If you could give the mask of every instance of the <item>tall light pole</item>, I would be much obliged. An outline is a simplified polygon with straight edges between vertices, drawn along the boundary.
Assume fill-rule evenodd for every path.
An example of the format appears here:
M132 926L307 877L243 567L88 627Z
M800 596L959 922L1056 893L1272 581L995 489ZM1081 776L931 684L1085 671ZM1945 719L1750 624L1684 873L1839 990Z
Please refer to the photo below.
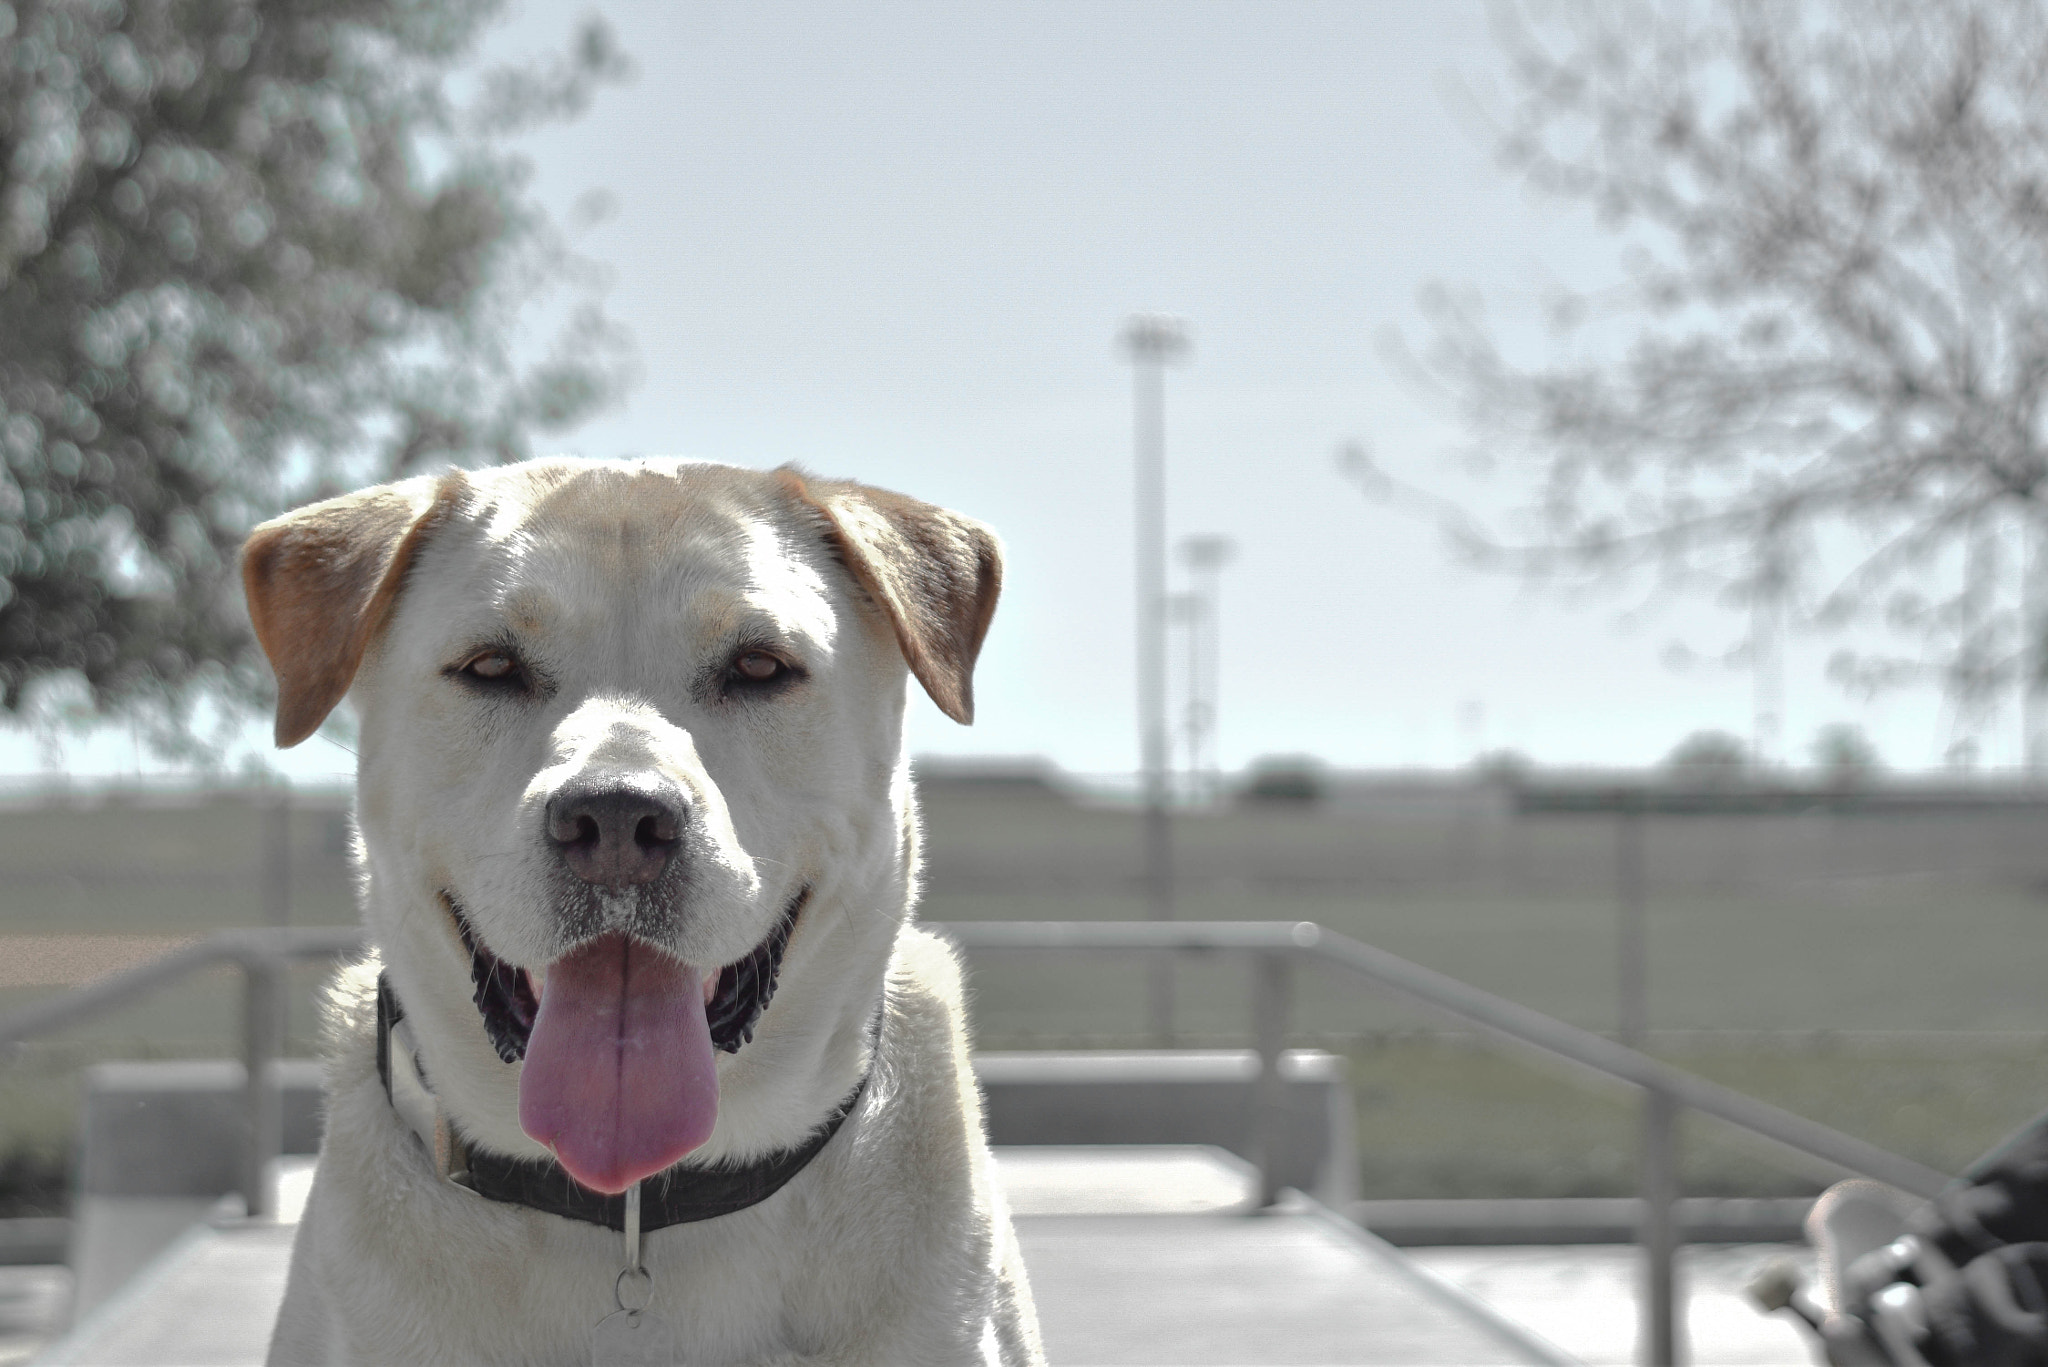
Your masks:
M2019 709L2021 733L2021 760L2027 782L2039 786L2048 767L2048 707L2044 707L2043 685L2048 685L2048 593L2042 579L2048 568L2048 545L2044 545L2041 527L2030 506L2021 513L2018 530L2020 576Z
M1135 315L1127 321L1120 338L1133 366L1137 679L1147 914L1153 919L1170 920L1175 917L1168 780L1169 745L1166 698L1166 579L1163 382L1165 365L1185 355L1190 347L1184 322L1160 315ZM1148 1026L1160 1047L1170 1046L1173 1034L1173 962L1163 953L1148 968Z
M1207 709L1203 663L1203 643L1210 606L1199 589L1168 594L1168 616L1170 624L1181 629L1185 654L1182 667L1183 695L1179 728L1185 743L1183 777L1179 790L1182 801L1201 800L1206 772L1203 751Z
M1234 558L1237 544L1226 536L1210 534L1182 538L1177 549L1194 585L1187 612L1188 650L1188 676L1185 724L1188 736L1189 789L1206 801L1215 799L1218 789L1216 739L1220 685L1220 570Z

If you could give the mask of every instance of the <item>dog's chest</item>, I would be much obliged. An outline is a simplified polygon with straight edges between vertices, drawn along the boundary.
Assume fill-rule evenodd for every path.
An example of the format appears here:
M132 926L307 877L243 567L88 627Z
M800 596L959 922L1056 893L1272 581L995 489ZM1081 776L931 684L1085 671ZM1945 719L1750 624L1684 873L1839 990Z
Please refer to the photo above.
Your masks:
M673 1360L688 1362L744 1361L805 1350L814 1281L789 1256L783 1213L751 1211L655 1232L643 1240L647 1283L622 1282L624 1239L614 1232L556 1216L487 1204L456 1191L410 1192L408 1228L384 1239L376 1257L364 1259L362 1246L327 1261L326 1286L354 1361L484 1361L507 1364L592 1362L603 1323L624 1305L645 1306L674 1350Z

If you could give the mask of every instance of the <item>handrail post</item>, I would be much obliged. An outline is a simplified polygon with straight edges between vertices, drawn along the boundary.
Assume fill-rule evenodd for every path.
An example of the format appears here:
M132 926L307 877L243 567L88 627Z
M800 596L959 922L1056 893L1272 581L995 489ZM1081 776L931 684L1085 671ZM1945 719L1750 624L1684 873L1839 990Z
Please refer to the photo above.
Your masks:
M1259 1204L1261 1208L1273 1206L1278 1200L1280 1161L1287 1117L1285 1086L1281 1066L1287 1038L1291 1005L1292 958L1284 952L1264 951L1254 954L1254 1036L1259 1068L1254 1084L1252 1146L1259 1175Z
M1648 1026L1647 995L1647 879L1646 854L1648 794L1625 790L1618 795L1616 821L1616 890L1617 898L1616 953L1616 993L1618 1034L1622 1042L1637 1050L1643 1048Z
M1640 1360L1647 1367L1679 1367L1682 1361L1682 1331L1675 1263L1679 1241L1678 1217L1677 1122L1681 1104L1667 1091L1652 1086L1643 1092L1640 1164L1640 1240L1644 1284L1642 1298Z
M288 784L277 789L264 809L262 827L263 842L261 888L262 912L266 923L273 926L290 925L292 884L291 863L292 793Z
M282 1055L285 1018L282 959L253 946L244 956L243 1055L245 1066L245 1143L242 1185L247 1211L251 1218L268 1218L274 1215L269 1169L282 1150L282 1105L273 1062Z

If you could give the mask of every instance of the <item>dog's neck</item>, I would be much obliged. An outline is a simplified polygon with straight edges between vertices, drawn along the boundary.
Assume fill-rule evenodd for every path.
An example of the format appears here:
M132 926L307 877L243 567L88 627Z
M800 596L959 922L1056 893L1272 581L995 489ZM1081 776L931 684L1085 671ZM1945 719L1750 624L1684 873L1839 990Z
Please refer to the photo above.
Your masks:
M377 988L377 1064L388 1101L424 1147L439 1180L479 1197L620 1230L627 1228L627 1195L604 1195L580 1186L550 1159L513 1159L472 1148L447 1117L422 1072L405 1014L385 974L379 973ZM824 1149L854 1109L867 1085L866 1074L848 1095L799 1145L765 1154L745 1164L699 1169L673 1169L663 1174L642 1197L637 1225L645 1231L721 1217L754 1206L774 1195ZM878 1044L883 1016L878 1006L872 1030Z

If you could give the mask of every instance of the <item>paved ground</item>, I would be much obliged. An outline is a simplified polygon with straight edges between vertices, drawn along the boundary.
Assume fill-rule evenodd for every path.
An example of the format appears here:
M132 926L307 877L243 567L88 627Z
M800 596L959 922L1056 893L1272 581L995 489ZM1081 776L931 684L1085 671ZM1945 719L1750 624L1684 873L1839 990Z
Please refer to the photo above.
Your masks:
M1119 1364L1227 1364L1488 1364L1558 1362L1452 1290L1417 1273L1397 1252L1306 1206L1264 1215L1244 1212L1244 1166L1208 1150L1165 1149L1153 1151L1006 1151L1005 1180L1023 1213L1018 1218L1050 1356L1065 1367ZM199 1227L38 1362L97 1366L259 1363L282 1290L292 1224Z
M199 1226L89 1317L79 1332L59 1342L35 1361L38 1367L254 1367L262 1363L283 1290L295 1226L265 1223L215 1229Z
M1245 1214L1246 1170L1215 1150L1006 1150L1000 1156L1032 1275L1048 1352L1056 1367L1387 1364L1480 1364L1580 1360L1590 1365L1633 1361L1635 1251L1625 1247L1391 1249L1301 1205L1277 1214ZM50 1364L253 1364L259 1362L282 1289L291 1224L200 1231L154 1269L128 1298L128 1309L39 1359ZM1693 1361L1701 1367L1811 1362L1791 1327L1759 1316L1738 1298L1740 1285L1774 1247L1688 1249ZM63 1269L0 1268L0 1367L24 1361L64 1293ZM1499 1317L1474 1308L1467 1297L1484 1301ZM1534 1333L1521 1339L1500 1317ZM303 1192L301 1174L281 1195ZM1546 1358L1543 1339L1564 1351Z
M1636 1248L1622 1244L1568 1247L1413 1248L1406 1250L1420 1266L1451 1281L1592 1367L1634 1364L1637 1324L1633 1298L1639 1260ZM1708 1245L1683 1249L1679 1263L1688 1295L1687 1327L1693 1367L1809 1367L1817 1361L1798 1329L1786 1315L1763 1316L1743 1297L1742 1286L1772 1258L1791 1257L1812 1277L1812 1251L1800 1245Z
M1048 1359L1061 1367L1156 1366L1207 1367L1212 1364L1460 1364L1470 1366L1562 1360L1539 1357L1358 1246L1299 1213L1258 1215L1020 1216L1019 1233L1031 1272Z

